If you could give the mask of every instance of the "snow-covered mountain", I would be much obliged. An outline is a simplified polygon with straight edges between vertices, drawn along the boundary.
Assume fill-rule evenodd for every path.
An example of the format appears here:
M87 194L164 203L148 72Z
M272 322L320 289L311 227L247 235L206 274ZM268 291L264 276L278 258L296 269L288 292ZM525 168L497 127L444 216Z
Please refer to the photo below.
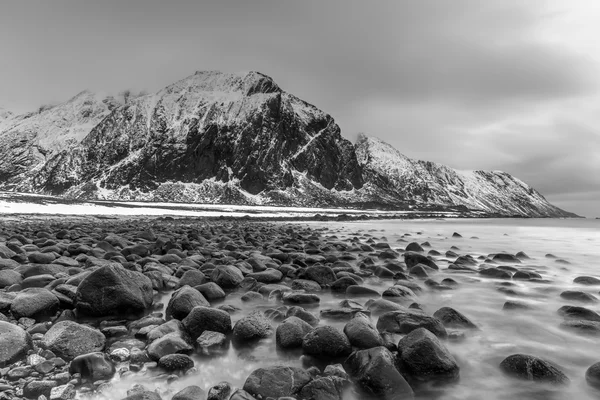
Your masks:
M541 195L508 174L479 172L462 173L437 164L410 160L385 143L373 138L361 138L355 147L341 136L340 129L331 116L280 88L270 77L257 72L226 74L215 70L196 73L153 94L133 96L128 93L115 97L99 95L86 91L59 105L42 107L36 112L20 115L0 111L0 189L62 195L70 198L320 206L370 205L401 208L457 207L507 215L540 216L564 216L564 211L550 205Z
M464 206L470 209L509 215L548 216L573 216L552 205L537 191L522 181L503 171L461 171L436 163L410 159L388 144L379 139L362 135L358 139L356 146L357 157L363 169L363 176L371 190L389 198L400 199L414 205L441 205Z

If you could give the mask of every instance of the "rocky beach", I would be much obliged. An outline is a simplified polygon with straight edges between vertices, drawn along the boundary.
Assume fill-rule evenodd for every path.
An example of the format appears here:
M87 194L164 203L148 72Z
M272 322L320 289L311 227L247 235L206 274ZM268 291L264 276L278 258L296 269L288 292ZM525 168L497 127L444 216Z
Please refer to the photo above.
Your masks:
M30 216L19 218L5 216L0 223L0 399L221 399L364 399L475 398L495 385L482 381L483 375L505 389L489 398L509 398L526 393L529 398L564 398L575 393L595 399L600 380L600 356L587 348L600 333L600 314L596 312L600 279L592 274L574 275L578 261L547 253L538 258L525 250L488 252L490 244L521 243L506 233L495 243L457 232L435 233L440 227L418 221L356 222L351 224L263 222L229 219L122 217L115 218ZM550 349L558 334L575 342L563 343L572 353L558 356Z

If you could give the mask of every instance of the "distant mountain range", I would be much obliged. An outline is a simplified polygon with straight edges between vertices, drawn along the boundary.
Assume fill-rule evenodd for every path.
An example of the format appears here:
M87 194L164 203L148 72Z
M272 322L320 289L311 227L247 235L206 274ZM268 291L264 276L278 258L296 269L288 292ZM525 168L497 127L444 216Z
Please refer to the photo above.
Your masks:
M52 194L70 198L300 206L370 207L396 209L469 211L486 215L541 217L567 217L576 216L552 205L539 193L520 180L504 172L459 171L436 163L412 160L381 140L361 135L355 146L341 135L340 129L331 116L282 89L269 77L261 73L227 74L216 71L205 71L196 73L153 94L137 95L127 92L118 97L104 96L84 91L64 103L19 115L0 109L0 190Z

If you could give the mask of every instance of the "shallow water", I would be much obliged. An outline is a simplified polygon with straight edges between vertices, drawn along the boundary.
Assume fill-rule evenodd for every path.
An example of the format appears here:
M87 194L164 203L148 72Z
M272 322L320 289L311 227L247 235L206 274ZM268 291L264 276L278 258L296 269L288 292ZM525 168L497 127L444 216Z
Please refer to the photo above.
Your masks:
M428 242L443 255L437 258L441 271L431 276L438 282L449 276L460 283L453 291L433 291L422 285L422 280L417 280L425 289L418 294L418 301L429 315L443 306L451 306L469 317L481 330L466 333L464 341L446 341L445 344L460 365L460 381L450 386L433 388L420 394L419 398L458 399L598 399L600 394L588 388L584 377L587 367L600 360L600 336L584 336L558 327L564 319L555 311L565 304L578 305L600 311L599 303L587 304L564 300L558 294L567 289L582 290L598 296L599 287L572 284L573 278L582 275L600 276L600 220L522 220L503 219L499 220L467 220L375 221L344 223L308 223L313 228L329 228L321 232L324 238L334 234L340 240L365 235L363 242L370 237L377 241L386 239L393 249L403 248L411 241ZM281 352L276 348L274 336L251 348L236 348L233 344L220 356L210 358L194 354L197 371L170 384L150 371L114 380L112 387L93 398L120 399L133 384L140 383L150 389L159 388L164 394L164 398L188 385L197 385L207 389L221 381L227 381L237 387L242 387L248 375L257 368L277 364L304 366L313 364L298 352ZM519 266L532 265L549 283L513 281L518 297L498 291L501 281L463 272L454 272L445 269L449 263L443 254L455 245L457 254L471 254L474 258L504 251L514 254L522 250L532 258ZM519 381L504 376L497 366L505 357L515 353L532 354L556 363L572 382L566 388ZM232 315L233 324L253 309L277 308L281 303L274 299L248 305L240 301L241 293L232 293L223 303L237 306L243 310ZM320 306L306 308L318 315L319 310L333 307L345 297L322 292ZM526 302L532 306L532 310L502 311L502 305L508 299ZM394 284L391 279L368 278L364 284L381 292ZM321 323L343 328L345 322L321 319ZM569 263L564 263L545 257L548 252ZM452 232L459 232L464 238L451 238ZM347 400L358 398L349 392ZM397 242L405 234L411 234L403 238L407 242ZM367 298L357 299L363 304ZM378 317L372 316L374 324Z

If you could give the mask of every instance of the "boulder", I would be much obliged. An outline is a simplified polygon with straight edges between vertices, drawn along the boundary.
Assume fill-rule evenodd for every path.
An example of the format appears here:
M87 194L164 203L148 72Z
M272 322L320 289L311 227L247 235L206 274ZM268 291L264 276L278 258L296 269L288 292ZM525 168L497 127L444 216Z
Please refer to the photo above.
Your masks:
M383 345L383 342L379 333L368 317L364 314L359 312L346 324L343 331L348 338L352 346L362 349L366 349L376 347Z
M205 331L213 331L228 334L232 329L232 324L230 315L225 311L219 309L199 306L193 308L186 318L182 321L185 329L192 339L195 340Z
M317 357L338 357L347 356L352 352L352 347L348 338L344 333L331 326L319 326L304 336L302 345L303 353Z
M307 371L300 368L281 365L275 365L253 371L244 383L243 390L255 397L264 398L297 397L303 387L310 382L311 378Z
M597 362L591 366L586 370L585 377L587 383L591 386L599 390L600 390L600 362Z
M48 316L52 316L58 311L59 305L59 299L50 291L44 288L29 288L23 290L18 293L13 302L10 309L14 317L18 319L24 317L37 319Z
M166 314L167 318L171 317L179 320L183 320L191 312L194 307L199 306L210 307L210 304L198 290L186 285L175 291L171 296L166 309Z
M332 284L337 278L332 268L327 266L319 265L315 265L309 267L304 270L302 278L306 279L311 280L316 282L322 286L327 286Z
M335 400L343 400L344 390L348 387L350 382L348 380L335 376L328 376L326 377L318 377L312 380L301 389L299 398L304 399Z
M226 294L220 286L213 282L209 282L201 285L195 286L194 285L194 289L198 291L209 301L221 299L225 298Z
M435 270L439 270L439 268L435 262L429 258L421 254L414 252L408 251L403 254L405 263L406 263L408 269L410 269L418 264L422 264L426 266Z
M172 372L176 371L180 371L184 372L194 367L194 361L188 356L184 354L169 354L161 357L158 361L158 366L167 371Z
M211 280L222 288L235 288L241 283L244 278L243 274L239 269L234 266L230 265L220 265L215 268L211 274Z
M206 396L206 392L202 388L198 386L192 385L193 386L188 386L175 394L170 400L205 400Z
M459 368L454 358L436 336L428 330L424 328L419 328L414 330L400 340L398 344L399 359L403 367L410 376L417 381L426 382L454 381L458 379L459 375Z
M106 380L112 378L116 371L115 366L107 354L99 352L89 353L90 354L81 355L73 359L69 367L69 373L72 374L79 373L83 379L87 379L91 381Z
M76 297L76 308L78 312L92 316L105 316L119 314L142 312L151 306L153 301L153 292L151 280L141 273L128 270L124 268L119 264L110 264L101 267L86 276L78 286Z
M268 318L260 311L255 311L244 317L238 321L233 328L233 339L236 341L241 343L260 339L268 337L273 334L273 328Z
M30 334L20 327L5 321L0 321L0 368L5 367L23 358L27 355L28 351L33 349L33 342Z
M174 332L165 335L155 340L148 346L147 351L151 359L157 361L166 355L173 354L190 354L195 348L190 344L190 340L185 335L178 332Z
M345 361L345 368L348 373L357 386L368 395L387 400L409 400L415 398L411 387L396 368L394 355L390 351L384 347L380 346L365 350L354 351Z
M81 355L90 353L103 351L106 340L105 336L99 331L86 325L83 325L73 321L61 321L52 326L44 336L43 341L43 345L58 356L64 359L69 360Z
M22 275L18 272L11 269L7 269L3 270L0 270L0 289L2 289L14 285L20 284L23 280Z
M276 329L276 345L282 348L293 348L302 347L303 340L304 336L313 330L313 327L305 321L297 317L292 316L285 319Z
M446 327L456 328L473 329L477 329L477 326L468 319L468 318L458 311L450 307L442 307L433 314L434 317L439 319Z
M500 364L500 369L510 376L524 380L557 384L568 384L570 380L563 372L554 365L546 361L531 355L519 354L514 354L504 359Z
M401 310L388 312L381 315L378 320L376 326L380 332L385 332L407 334L414 330L422 327L427 329L440 338L447 338L447 332L442 323L439 319L430 316L416 309L408 309L406 310Z

